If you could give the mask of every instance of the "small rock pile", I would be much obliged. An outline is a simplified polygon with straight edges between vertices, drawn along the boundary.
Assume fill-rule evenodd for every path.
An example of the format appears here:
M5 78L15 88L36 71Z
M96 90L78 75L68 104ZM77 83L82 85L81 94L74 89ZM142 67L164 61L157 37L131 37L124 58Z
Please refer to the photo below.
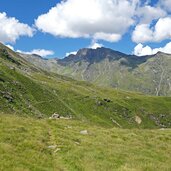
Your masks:
M51 119L66 119L67 120L72 119L72 116L66 117L60 115L60 114L55 113L50 117L48 118Z

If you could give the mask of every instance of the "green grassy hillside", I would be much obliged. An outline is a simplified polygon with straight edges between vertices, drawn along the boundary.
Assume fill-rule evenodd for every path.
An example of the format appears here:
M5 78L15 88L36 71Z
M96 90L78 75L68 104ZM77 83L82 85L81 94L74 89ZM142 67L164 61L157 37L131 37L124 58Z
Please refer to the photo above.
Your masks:
M88 171L133 171L171 171L171 129L153 130L126 129L114 128L107 128L101 127L76 120L55 120L44 119L40 120L29 118L0 114L0 170L5 171L52 171L81 171L79 170ZM79 132L87 129L88 134L84 135Z
M0 52L0 110L5 113L29 116L33 116L39 118L45 118L50 116L56 112L63 116L67 116L71 115L74 119L78 119L90 123L111 127L113 126L125 128L134 128L132 127L146 128L171 127L171 97L157 97L145 96L141 94L116 90L108 88L101 88L88 83L76 81L62 76L46 72L38 69L7 48L1 45Z
M171 170L171 156L170 152L171 148L171 129L171 97L160 97L146 96L142 94L117 90L110 88L103 88L84 82L76 81L66 77L44 71L27 62L17 54L0 44L0 155L0 170L4 171L59 171L97 171L108 171L112 170L121 171L154 171L152 170L161 171L159 170L167 171ZM63 116L72 116L72 120L60 119L54 120L49 118L53 113L57 113Z

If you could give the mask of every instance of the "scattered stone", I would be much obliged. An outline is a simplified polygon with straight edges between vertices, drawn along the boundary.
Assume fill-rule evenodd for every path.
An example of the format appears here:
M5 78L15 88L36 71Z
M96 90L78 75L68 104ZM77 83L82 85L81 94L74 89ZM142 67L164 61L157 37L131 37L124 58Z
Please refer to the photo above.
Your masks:
M72 116L70 115L66 117L62 116L58 115L60 114L55 113L50 117L48 118L51 119L63 119L67 120L72 119Z
M164 114L160 114L160 118L165 118L167 116Z
M96 103L98 106L102 106L104 104L100 101L98 101Z
M142 122L141 118L139 116L135 116L135 122L138 122L136 123L141 124Z
M10 70L15 70L15 67L11 66L10 65Z
M38 119L42 119L43 117L42 113L41 115L40 113L37 117Z
M54 152L55 153L61 150L61 148L57 148Z
M75 142L75 144L80 145L80 143L79 142Z
M88 131L87 130L83 130L79 132L81 133L80 134L84 135L88 135Z
M13 102L14 99L13 98L11 94L12 93L6 92L1 92L3 95L3 99L4 97L7 101L8 99L8 102Z
M122 126L115 120L111 117L110 118L114 124L115 124L119 127L122 128Z
M60 116L60 119L64 119L67 120L72 119L72 116L64 117L65 116Z
M160 116L156 116L153 114L151 114L150 117L150 119L154 121L156 124L157 125L161 127L165 128L168 126L164 125L165 124L161 122L161 118L162 119L164 115L162 113Z
M48 119L59 119L60 117L60 115L55 113Z
M47 147L50 149L56 149L57 147L57 145L52 145Z

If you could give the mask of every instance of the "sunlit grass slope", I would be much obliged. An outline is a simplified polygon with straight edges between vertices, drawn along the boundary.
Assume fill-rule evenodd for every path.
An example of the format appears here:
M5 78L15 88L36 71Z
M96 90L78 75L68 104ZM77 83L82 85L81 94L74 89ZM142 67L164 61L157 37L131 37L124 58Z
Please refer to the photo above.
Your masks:
M0 119L0 170L4 171L34 171L32 170L41 171L56 171L60 170L67 171L78 171L82 170L89 171L109 171L113 170L120 171L161 171L159 170L167 171L171 170L171 130L169 129L160 130L134 129L106 128L85 123L86 122L75 120L54 120L44 119L40 120L31 118L19 117L18 116L1 114ZM83 130L87 130L88 134L84 135L79 132Z

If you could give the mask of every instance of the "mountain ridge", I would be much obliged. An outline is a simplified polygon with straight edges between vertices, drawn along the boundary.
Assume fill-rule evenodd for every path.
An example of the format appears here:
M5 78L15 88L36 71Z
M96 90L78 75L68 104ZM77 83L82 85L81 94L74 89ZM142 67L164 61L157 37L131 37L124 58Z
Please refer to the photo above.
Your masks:
M133 57L138 59L143 58L151 58L156 56L157 55L171 55L171 54L166 53L159 51L155 54L151 55L147 55L139 56L132 54L127 54L119 51L104 47L99 47L95 49L89 48L83 48L78 50L76 54L71 54L62 58L55 57L53 58L49 58L51 59L43 57L37 54L25 54L20 52L16 52L20 55L24 55L33 56L36 58L39 58L43 60L50 60L63 61L67 61L69 59L74 59L76 57L82 57L82 58L86 57L86 52L91 51L96 51L101 50L99 51L107 50L112 52L116 54L117 55L121 55L125 57Z
M22 54L21 56L25 59L41 69L69 77L77 80L86 81L105 87L111 87L131 91L136 91L151 95L162 96L171 96L171 55L160 52L156 54L147 56L143 56L127 55L123 53L107 48L102 47L96 49L84 48L79 50L76 55L72 54L62 59L51 59L47 60L35 58L34 56L30 55L26 55Z

